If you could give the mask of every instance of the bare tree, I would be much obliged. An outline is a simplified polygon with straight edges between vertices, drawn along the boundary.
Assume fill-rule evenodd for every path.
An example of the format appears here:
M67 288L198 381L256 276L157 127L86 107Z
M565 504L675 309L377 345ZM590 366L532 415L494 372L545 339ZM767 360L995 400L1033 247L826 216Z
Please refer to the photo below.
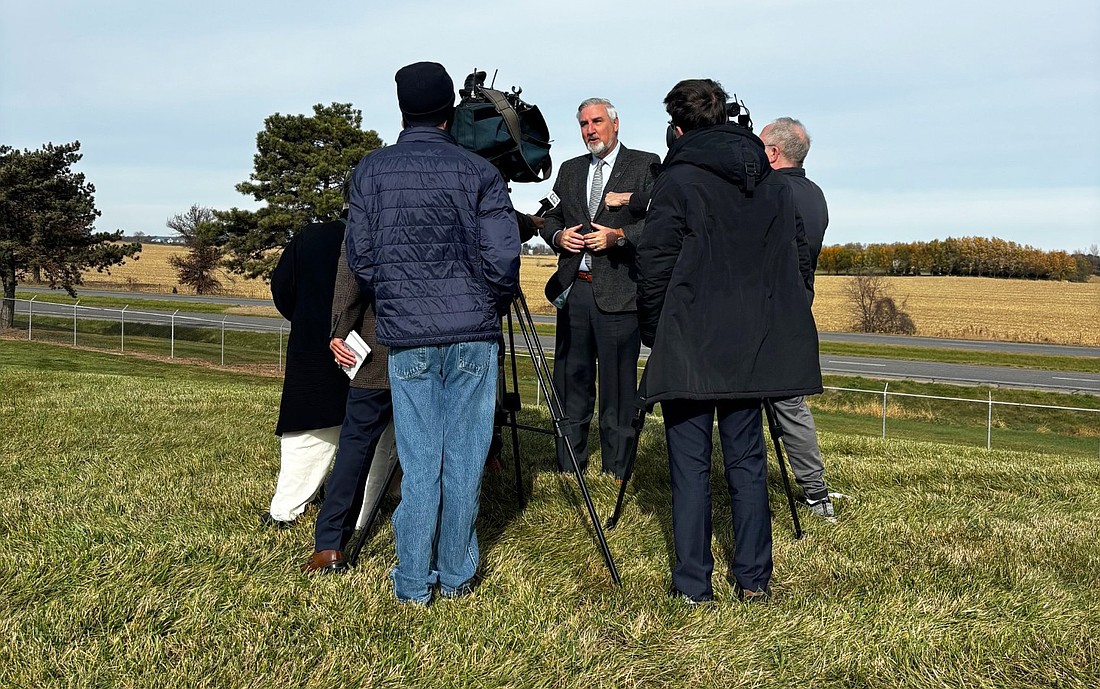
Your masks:
M221 285L215 273L221 263L223 255L220 238L221 229L212 210L195 204L185 213L178 214L168 219L167 226L178 233L182 237L187 248L187 253L181 256L175 254L168 259L170 265L177 270L178 280L181 284L192 287L198 295L208 294L218 291Z
M905 310L907 300L902 300L900 308L889 293L892 289L892 284L880 275L860 274L849 279L844 288L844 293L853 313L853 328L859 332L874 333L902 334L911 335L917 331L912 319Z

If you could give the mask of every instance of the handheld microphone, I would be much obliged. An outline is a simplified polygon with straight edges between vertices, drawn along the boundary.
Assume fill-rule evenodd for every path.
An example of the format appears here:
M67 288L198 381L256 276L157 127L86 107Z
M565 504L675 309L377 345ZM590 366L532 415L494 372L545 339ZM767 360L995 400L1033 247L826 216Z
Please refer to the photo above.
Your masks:
M552 190L539 201L540 207L534 215L537 217L542 217L550 210L556 207L560 204L560 199L556 193Z

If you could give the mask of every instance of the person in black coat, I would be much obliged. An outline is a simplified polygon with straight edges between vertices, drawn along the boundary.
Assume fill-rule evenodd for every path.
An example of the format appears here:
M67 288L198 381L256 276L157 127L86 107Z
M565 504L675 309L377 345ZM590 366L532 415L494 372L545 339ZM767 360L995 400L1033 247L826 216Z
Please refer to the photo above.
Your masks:
M271 289L276 308L291 324L279 417L275 433L281 437L281 464L276 489L268 512L262 518L265 523L280 527L288 526L316 496L327 475L336 451L349 388L348 377L334 364L329 345L331 312L338 261L345 230L344 219L310 225L291 238L272 274Z
M666 97L665 104L677 134L656 183L638 251L638 301L641 341L651 347L642 390L648 405L662 403L670 465L676 559L670 592L695 603L713 599L710 483L712 426L717 415L732 506L735 549L732 568L740 597L758 600L768 596L772 567L772 546L760 401L821 392L817 334L798 271L794 208L789 187L771 174L761 141L746 128L727 123L725 91L714 80L682 80Z

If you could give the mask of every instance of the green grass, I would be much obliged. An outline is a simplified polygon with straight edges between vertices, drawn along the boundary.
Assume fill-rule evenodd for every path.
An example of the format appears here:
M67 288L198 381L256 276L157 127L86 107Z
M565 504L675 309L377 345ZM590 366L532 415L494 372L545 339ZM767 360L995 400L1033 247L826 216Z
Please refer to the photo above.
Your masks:
M889 381L886 426L887 437L935 441L985 447L988 441L993 448L1001 448L1100 457L1100 397L1088 394L1066 394L1026 390L922 383L910 381ZM870 391L865 393L826 390L824 394L808 399L818 426L838 432L880 436L882 432L882 381L840 376L824 376L825 385ZM1078 408L1098 411L1073 411L994 404L992 410L992 432L989 438L989 394L996 402ZM898 393L955 398L951 400L902 397Z
M17 291L15 298L29 300L33 298L36 303L46 302L73 306L79 301L80 306L121 309L125 307L134 310L144 310L170 312L177 310L186 313L210 313L219 314L228 313L239 305L186 300L146 299L126 296L121 297L88 296L78 294L78 299L72 299L65 291L51 292L39 292Z
M892 345L879 345L831 342L822 340L818 347L822 354L937 362L972 365L998 366L1058 371L1100 373L1100 357L1082 357L1039 355L976 351L970 350Z
M126 322L124 340L121 321L81 319L77 323L76 344L81 347L117 352L123 351L235 366L253 366L274 372L280 372L290 331L252 332L226 328L224 332L224 348L221 328L176 325L174 349L172 343L170 325ZM31 332L35 341L73 345L73 320L69 318L35 315ZM27 314L20 314L15 320L16 336L25 335L27 330Z
M279 455L273 433L280 381L6 340L0 351L0 687L324 687L341 686L524 687L1092 687L1100 685L1100 599L1100 461L1052 454L981 449L821 432L831 485L845 494L836 527L807 519L807 536L795 542L776 475L771 476L776 568L772 605L738 605L728 582L729 502L716 480L716 605L694 609L665 598L670 560L669 490L660 424L648 423L624 518L608 537L625 585L613 588L593 542L574 481L554 474L549 439L524 433L523 466L531 501L522 512L515 507L510 472L486 477L480 521L485 581L472 598L412 610L395 604L385 574L393 562L392 530L386 523L373 535L356 570L340 578L308 578L297 572L313 545L309 521L286 531L262 531L256 522L274 487ZM614 506L615 484L593 475L588 479L599 513L605 517ZM540 411L527 407L524 420L548 426Z

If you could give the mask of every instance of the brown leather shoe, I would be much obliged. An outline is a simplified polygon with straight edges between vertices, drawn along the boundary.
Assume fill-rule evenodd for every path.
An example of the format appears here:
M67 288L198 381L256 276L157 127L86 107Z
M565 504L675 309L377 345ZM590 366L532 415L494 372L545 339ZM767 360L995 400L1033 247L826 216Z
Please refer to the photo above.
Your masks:
M342 551L338 550L324 550L313 553L309 561L301 566L301 571L308 574L311 573L332 574L344 572L348 570L349 566L345 559Z

